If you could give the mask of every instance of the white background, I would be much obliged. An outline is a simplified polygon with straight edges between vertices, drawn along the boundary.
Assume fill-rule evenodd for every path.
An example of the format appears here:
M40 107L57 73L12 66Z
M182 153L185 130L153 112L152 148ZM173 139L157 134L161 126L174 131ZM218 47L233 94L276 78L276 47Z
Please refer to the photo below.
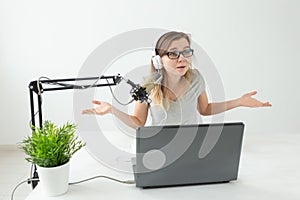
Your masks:
M298 125L298 119L300 96L298 91L300 66L300 0L211 0L207 1L191 0L141 1L137 0L115 1L117 0L103 1L90 0L82 1L66 0L52 1L30 0L0 0L0 90L1 94L0 115L1 130L0 135L0 144L14 144L21 141L24 136L31 133L28 125L30 118L28 85L30 81L35 80L42 75L52 78L67 78L76 77L82 65L91 52L105 41L124 32L142 28L157 28L186 31L192 34L192 38L202 47L213 61L221 76L225 90L226 99L238 98L242 93L258 90L257 98L272 103L274 107L257 109L241 108L226 112L226 121L244 121L248 132L270 132L291 133L299 132ZM55 121L65 122L73 119L72 90L44 95L44 110L46 118ZM114 123L110 117L101 118ZM106 95L109 89L103 89Z

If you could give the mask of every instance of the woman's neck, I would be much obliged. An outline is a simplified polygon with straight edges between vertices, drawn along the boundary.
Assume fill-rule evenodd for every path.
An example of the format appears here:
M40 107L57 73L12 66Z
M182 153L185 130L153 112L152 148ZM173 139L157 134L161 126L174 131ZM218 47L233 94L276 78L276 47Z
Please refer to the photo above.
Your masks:
M165 90L168 94L169 98L174 101L178 99L178 97L182 96L185 92L186 88L186 82L184 77L182 76L172 76L168 75L166 78L164 83L164 87L166 87L166 90Z
M164 82L165 86L167 86L169 88L174 88L178 87L181 83L183 77L181 76L174 76L166 75L165 84Z

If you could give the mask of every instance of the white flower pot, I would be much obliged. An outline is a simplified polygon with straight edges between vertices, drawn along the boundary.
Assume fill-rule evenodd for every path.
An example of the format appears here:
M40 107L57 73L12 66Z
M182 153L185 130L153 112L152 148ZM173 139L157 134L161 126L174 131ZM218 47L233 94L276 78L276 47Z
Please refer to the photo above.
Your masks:
M67 192L68 188L69 178L69 162L61 166L55 167L43 167L37 166L37 169L39 177L39 184L43 192L46 196L56 196L61 195Z

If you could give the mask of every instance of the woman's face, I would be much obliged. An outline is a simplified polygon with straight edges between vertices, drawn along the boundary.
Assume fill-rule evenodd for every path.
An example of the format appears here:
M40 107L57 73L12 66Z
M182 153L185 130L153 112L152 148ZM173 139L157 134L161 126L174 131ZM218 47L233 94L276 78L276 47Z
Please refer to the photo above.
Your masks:
M166 55L162 56L162 63L166 71L169 75L181 76L185 75L188 70L190 66L191 61L191 57L185 58L181 53L178 59L171 59ZM185 50L190 49L190 46L187 40L188 39L182 38L181 39L175 40L172 42L167 50L167 52L181 52Z

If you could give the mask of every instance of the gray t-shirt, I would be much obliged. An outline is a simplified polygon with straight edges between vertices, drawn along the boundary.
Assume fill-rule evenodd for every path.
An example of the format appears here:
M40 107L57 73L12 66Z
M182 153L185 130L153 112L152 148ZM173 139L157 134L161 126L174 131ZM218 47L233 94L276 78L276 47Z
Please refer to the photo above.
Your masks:
M180 124L178 125L187 124L197 124L203 122L197 108L198 104L198 98L205 90L205 83L203 78L197 69L193 69L192 77L192 81L189 89L180 97L175 101L170 100L170 106L168 110L162 106L157 104L151 103L149 108L152 120L152 125L171 125Z

